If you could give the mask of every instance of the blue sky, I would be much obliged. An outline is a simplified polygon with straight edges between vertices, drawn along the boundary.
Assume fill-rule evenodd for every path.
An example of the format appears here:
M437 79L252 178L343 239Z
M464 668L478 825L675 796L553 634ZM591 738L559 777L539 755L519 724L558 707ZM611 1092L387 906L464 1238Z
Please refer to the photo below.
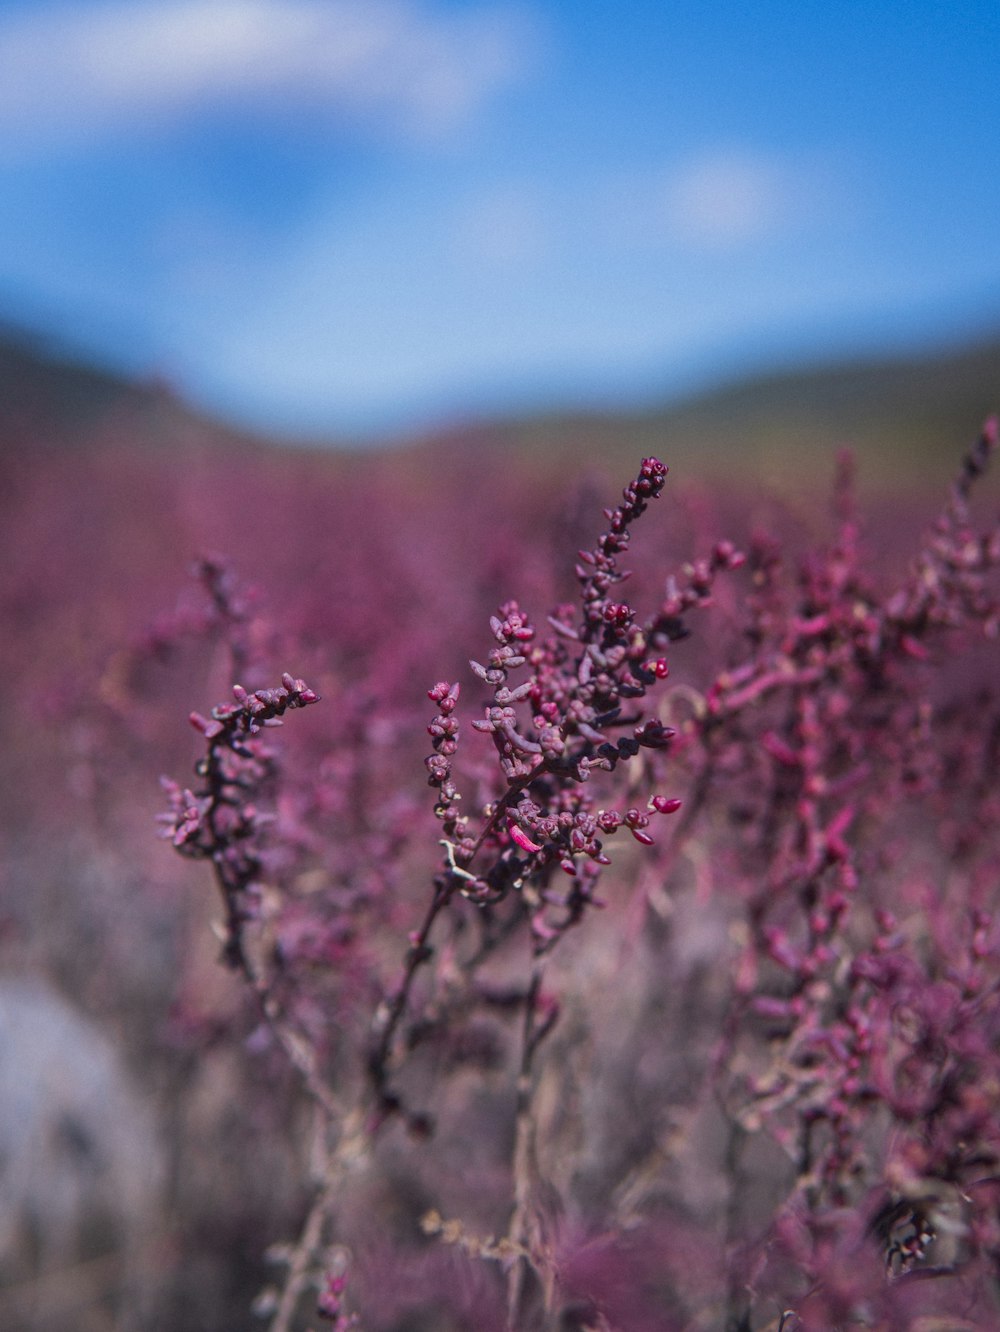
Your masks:
M0 0L0 317L52 332L117 367L164 376L200 405L265 430L370 434L542 404L615 404L656 396L771 363L929 344L1000 324L1000 5L990 3L892 2L608 3L583 0Z

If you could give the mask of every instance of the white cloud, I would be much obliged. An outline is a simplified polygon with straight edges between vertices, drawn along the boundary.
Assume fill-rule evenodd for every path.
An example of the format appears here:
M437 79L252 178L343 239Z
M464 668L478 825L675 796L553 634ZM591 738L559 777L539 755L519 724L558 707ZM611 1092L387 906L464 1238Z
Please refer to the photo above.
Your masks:
M758 156L738 153L724 153L705 157L686 166L666 185L666 221L678 240L710 248L729 249L761 240L786 227L794 218L798 208L794 177L788 167Z
M152 0L148 3L102 0L92 4L32 11L0 19L0 130L6 155L42 142L81 140L175 120L217 106L313 106L414 134L437 133L458 127L499 89L521 75L532 60L536 32L526 12L503 4L447 11L421 0Z
M688 253L739 253L823 224L848 206L848 194L841 167L820 155L799 157L720 147L668 166L624 173L597 192L599 224L609 242L647 249L672 245Z

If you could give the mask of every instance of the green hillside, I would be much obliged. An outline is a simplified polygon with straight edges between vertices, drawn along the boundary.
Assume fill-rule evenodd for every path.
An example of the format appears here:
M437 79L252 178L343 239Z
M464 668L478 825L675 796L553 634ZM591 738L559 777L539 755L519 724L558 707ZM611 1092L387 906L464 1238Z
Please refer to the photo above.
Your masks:
M723 384L693 396L639 411L610 414L566 414L482 425L474 434L482 445L500 446L537 461L564 458L569 453L600 456L616 467L640 453L656 453L688 473L718 475L734 480L755 478L770 486L828 475L834 452L847 445L856 452L865 486L881 489L938 482L950 475L955 462L987 416L1000 410L1000 338L990 338L967 346L920 357L846 362L751 377Z

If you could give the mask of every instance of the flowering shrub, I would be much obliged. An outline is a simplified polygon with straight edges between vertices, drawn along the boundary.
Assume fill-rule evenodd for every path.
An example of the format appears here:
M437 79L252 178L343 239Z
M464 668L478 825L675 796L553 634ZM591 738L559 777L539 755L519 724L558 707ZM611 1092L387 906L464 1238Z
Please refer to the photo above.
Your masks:
M169 782L165 833L180 853L209 863L223 905L222 960L243 977L256 1017L253 1057L292 1066L311 1110L288 1121L308 1145L311 1198L297 1240L276 1250L283 1277L256 1302L274 1332L305 1326L541 1328L905 1328L1000 1327L1000 921L997 916L1000 712L995 684L1000 526L976 530L971 493L997 443L989 423L902 582L886 588L867 558L847 459L841 461L835 538L792 565L776 538L756 533L743 552L724 539L668 577L650 615L619 599L633 527L662 492L667 469L648 458L576 568L577 592L539 627L517 601L505 601L490 621L492 641L464 678L432 685L425 772L434 798L424 813L400 767L412 750L413 716L397 704L399 664L419 655L412 646L387 667L384 644L372 643L369 681L345 665L316 691L287 673L278 688L251 687L261 653L222 564L202 566L214 613L158 630L157 650L193 627L230 641L237 682L230 701L191 719L205 746L190 789ZM288 713L317 704L338 719L334 750L284 768L265 737ZM671 682L666 655L683 655L695 612L711 655L701 681ZM479 691L479 715L465 731L466 699Z

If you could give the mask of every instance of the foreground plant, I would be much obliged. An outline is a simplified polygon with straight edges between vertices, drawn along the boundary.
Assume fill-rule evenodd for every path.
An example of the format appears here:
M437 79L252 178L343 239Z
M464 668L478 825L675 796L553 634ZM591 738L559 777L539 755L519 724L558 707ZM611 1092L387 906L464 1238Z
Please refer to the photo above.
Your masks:
M645 619L619 595L632 526L662 492L666 468L649 458L576 568L578 597L539 626L512 600L491 617L492 644L467 681L486 696L467 736L459 681L433 686L428 772L442 853L435 867L426 853L428 822L385 778L414 723L350 680L323 695L338 716L339 744L315 775L283 774L263 735L288 713L319 701L304 682L287 675L278 689L247 691L194 722L206 745L191 790L171 785L166 832L182 854L209 861L224 905L223 959L246 979L270 1045L296 1068L315 1110L313 1201L298 1241L280 1251L287 1278L257 1306L283 1332L308 1310L343 1329L360 1308L370 1329L403 1325L378 1312L378 1285L411 1254L430 1273L443 1248L466 1256L476 1274L475 1321L482 1328L752 1329L919 1328L921 1315L967 1319L946 1326L1000 1326L1000 957L997 763L1000 738L995 662L966 682L956 665L998 636L1000 527L976 531L969 498L997 443L989 422L905 579L886 589L867 559L846 459L840 468L835 539L792 566L776 538L755 535L745 557L727 540L668 579L660 607ZM559 969L564 943L599 905L598 886L612 863L635 903L620 925L619 983L635 995L612 1023ZM712 605L718 575L743 569L749 583L710 640L716 660L702 689L669 684L666 651L687 633L687 615ZM431 1197L393 1250L357 1181L406 1159L406 1186ZM502 1223L488 1230L449 1209L448 1138L464 1125L485 1181L461 1196ZM699 971L674 916L693 895L697 912L714 932L711 967ZM485 1148L510 1139L507 1168L487 1166ZM588 931L580 955L608 947L608 928ZM608 1134L587 1146L603 1094ZM677 813L671 838L654 839L658 817ZM487 1128L477 1088L500 1117ZM601 1158L621 1164L602 1184Z

